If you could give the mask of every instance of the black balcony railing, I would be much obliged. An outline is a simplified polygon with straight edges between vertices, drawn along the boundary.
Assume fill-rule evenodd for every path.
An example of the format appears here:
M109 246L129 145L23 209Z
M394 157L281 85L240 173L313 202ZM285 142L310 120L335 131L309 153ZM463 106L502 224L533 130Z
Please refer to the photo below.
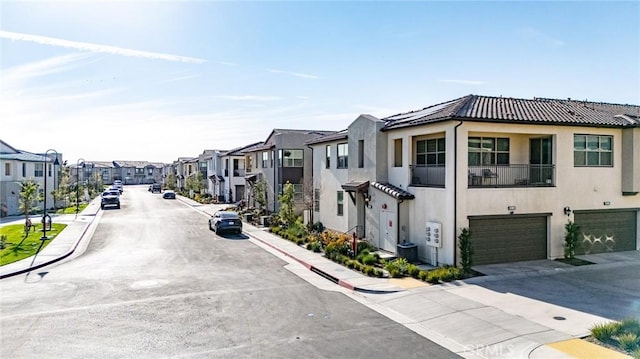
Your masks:
M411 167L411 185L414 186L437 187L445 187L445 177L446 167L443 165L437 165L429 166L415 165Z
M505 187L551 187L555 186L555 165L510 164L512 165L469 166L468 171L468 188Z

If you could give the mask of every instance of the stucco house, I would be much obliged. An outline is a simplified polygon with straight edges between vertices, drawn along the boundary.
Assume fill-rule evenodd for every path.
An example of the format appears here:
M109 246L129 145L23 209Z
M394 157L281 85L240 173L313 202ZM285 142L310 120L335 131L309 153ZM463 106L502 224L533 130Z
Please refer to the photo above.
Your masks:
M60 180L61 166L63 165L62 154L48 151L46 154L39 154L16 149L1 139L0 142L0 216L4 217L21 214L19 207L20 190L22 182L32 180L39 185L40 196L44 199L45 194L48 209L54 208L54 200L51 193L56 187ZM44 205L42 200L39 205L42 210ZM46 187L46 192L44 187L46 175Z
M292 184L295 192L294 198L298 212L302 212L306 208L305 199L312 199L312 156L311 149L306 145L306 141L334 133L334 131L289 129L273 129L262 145L252 147L243 151L246 163L251 165L250 175L246 176L246 182L254 182L260 179L265 180L266 188L267 210L273 212L279 211L278 195L282 194L284 186L287 182Z
M542 98L522 99L470 95L421 109L380 119L364 114L349 125L345 138L327 138L308 143L314 150L314 187L319 209L313 213L316 219L341 229L352 231L381 248L395 254L405 241L415 244L418 259L435 265L458 263L458 236L462 227L470 230L475 251L474 263L483 264L563 257L564 225L572 220L581 227L578 253L596 253L639 249L640 173L640 106ZM334 220L338 206L335 200L341 190L346 193L346 222ZM348 153L348 170L337 169L337 148L340 144Z

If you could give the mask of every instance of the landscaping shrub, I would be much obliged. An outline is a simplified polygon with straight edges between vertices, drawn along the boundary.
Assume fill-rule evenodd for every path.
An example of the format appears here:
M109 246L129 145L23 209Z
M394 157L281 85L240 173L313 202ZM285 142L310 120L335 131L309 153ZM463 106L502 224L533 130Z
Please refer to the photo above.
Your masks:
M411 264L410 263L407 267L407 274L412 277L417 279L419 276L421 270L420 269L417 265Z
M575 253L579 238L580 227L573 222L569 221L565 225L565 232L564 255L564 259L572 259L575 257Z
M601 342L609 344L615 344L615 340L612 338L618 333L619 324L615 322L610 322L608 323L604 323L595 325L591 329L591 335Z
M638 342L639 340L637 334L633 333L624 333L619 335L618 335L617 339L620 347L624 350L630 352L631 352L639 348L640 346Z
M318 253L322 251L321 242L319 241L313 241L315 242L311 242L307 245L307 249L308 249L316 253Z
M308 232L313 233L320 233L324 231L325 229L324 224L323 226L322 222L317 221L317 222L308 224L307 228Z
M461 228L461 232L458 237L459 241L458 244L460 251L461 256L460 263L462 267L462 271L465 275L471 273L471 268L473 264L473 255L474 251L471 239L471 231L467 228Z
M366 241L358 241L357 244L357 250L358 254L364 251L373 252L377 251L377 248L370 243Z

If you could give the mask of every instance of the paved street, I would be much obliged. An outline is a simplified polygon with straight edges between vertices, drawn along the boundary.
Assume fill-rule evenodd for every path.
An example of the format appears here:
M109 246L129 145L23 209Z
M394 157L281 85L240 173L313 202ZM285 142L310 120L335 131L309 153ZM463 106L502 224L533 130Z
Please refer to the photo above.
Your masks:
M322 290L292 273L291 265L250 242L246 235L219 237L207 229L207 217L177 200L163 200L160 195L147 192L145 187L126 187L122 199L122 208L99 212L99 223L90 242L85 242L73 258L30 274L17 276L0 281L0 358L155 358L159 357L228 358L450 358L458 356L337 291ZM314 280L328 282L319 276Z

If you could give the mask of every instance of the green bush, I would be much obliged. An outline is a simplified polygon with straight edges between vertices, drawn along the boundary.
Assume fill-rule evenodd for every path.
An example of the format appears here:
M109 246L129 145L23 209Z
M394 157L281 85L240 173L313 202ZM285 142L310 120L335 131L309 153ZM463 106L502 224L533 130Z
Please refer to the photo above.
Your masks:
M610 322L608 323L604 323L598 324L592 327L590 331L591 331L591 335L601 342L611 344L615 343L613 337L618 333L619 324L615 322Z
M320 251L322 250L321 243L318 241L314 241L316 242L312 242L307 245L307 249L308 249L316 253L322 252Z
M639 338L637 334L633 333L623 333L619 335L618 334L617 340L618 342L620 347L624 350L630 352L634 351L640 347L638 343Z
M418 279L422 280L423 281L427 281L428 275L429 272L427 271L421 270L418 275Z
M573 222L569 221L565 225L565 232L564 255L564 259L573 259L575 256L575 252L578 244L580 229L580 227Z
M417 279L419 276L421 270L420 269L417 265L411 264L410 263L407 267L407 274L412 277Z

